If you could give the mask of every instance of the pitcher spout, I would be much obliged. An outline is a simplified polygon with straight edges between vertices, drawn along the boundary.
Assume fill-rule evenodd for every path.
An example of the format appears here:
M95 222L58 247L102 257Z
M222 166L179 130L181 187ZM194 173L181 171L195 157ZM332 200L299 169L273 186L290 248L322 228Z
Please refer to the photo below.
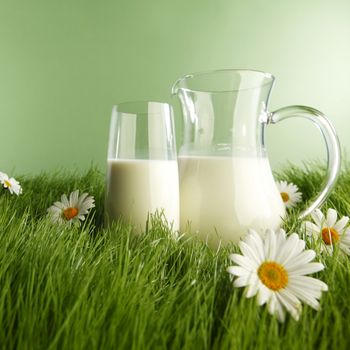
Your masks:
M184 87L182 85L185 80L188 79L193 78L194 75L192 74L188 74L184 76L183 75L180 79L179 77L172 86L171 91L171 95L178 95L179 90Z

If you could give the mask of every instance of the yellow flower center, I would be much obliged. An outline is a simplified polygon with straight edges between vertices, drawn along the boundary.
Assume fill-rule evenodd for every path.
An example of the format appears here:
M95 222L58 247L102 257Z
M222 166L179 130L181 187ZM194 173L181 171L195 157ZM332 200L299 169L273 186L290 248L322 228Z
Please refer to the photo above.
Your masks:
M258 276L263 284L273 291L275 291L285 288L288 283L288 275L286 271L283 266L275 262L271 261L266 261L259 266L258 272Z
M12 185L9 181L5 180L4 179L4 183L8 188L12 187Z
M339 233L333 228L325 227L327 228L322 229L322 238L325 244L327 245L331 245L331 244L339 241Z
M66 208L63 212L63 216L64 216L66 220L70 220L76 216L78 215L78 209L73 207L68 207L70 208Z
M288 194L289 193L283 192L280 193L282 198L283 202L287 202L290 198Z

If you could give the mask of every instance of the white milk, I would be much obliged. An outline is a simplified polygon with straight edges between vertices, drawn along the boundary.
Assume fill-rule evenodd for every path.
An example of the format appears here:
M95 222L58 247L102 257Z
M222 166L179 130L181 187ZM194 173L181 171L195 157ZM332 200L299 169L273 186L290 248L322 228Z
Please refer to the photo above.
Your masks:
M207 157L188 156L179 158L180 184L180 204L181 232L189 231L188 230L206 240L213 246L218 246L219 237L224 244L230 241L236 242L247 233L248 228L252 228L261 232L268 228L277 229L281 223L281 219L285 214L285 207L274 181L267 158L230 157Z
M126 222L130 222L134 224L136 229L136 233L140 233L144 231L148 213L153 213L157 210L164 210L164 213L169 223L173 223L173 230L179 230L179 192L178 169L177 160L137 160L133 159L127 160L122 159L114 160L108 159L106 208L109 219L122 217Z

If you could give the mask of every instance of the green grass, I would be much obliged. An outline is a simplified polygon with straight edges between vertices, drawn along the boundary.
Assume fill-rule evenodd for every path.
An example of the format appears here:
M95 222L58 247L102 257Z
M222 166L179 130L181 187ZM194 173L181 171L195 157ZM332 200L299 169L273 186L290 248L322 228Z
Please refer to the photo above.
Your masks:
M85 175L59 173L42 175L32 178L18 177L23 187L23 195L16 197L4 191L0 192L0 347L4 349L243 349L350 349L350 343L350 259L339 254L321 260L328 267L316 276L329 284L329 292L324 294L321 301L322 309L319 313L304 305L299 323L288 316L285 323L281 324L262 307L257 307L254 299L244 299L243 290L233 288L226 269L229 264L228 255L237 248L231 246L217 252L209 249L203 243L192 238L175 241L160 214L153 216L151 228L142 237L131 237L131 226L118 222L108 229L103 227L104 175L92 167ZM81 228L67 228L51 224L46 217L46 209L64 193L68 193L75 189L88 192L96 198L96 207ZM279 176L298 185L307 203L319 190L324 171L313 164L307 171L292 167ZM334 207L342 215L350 214L350 172L345 168L335 189L323 209ZM300 230L296 210L286 222L286 230Z

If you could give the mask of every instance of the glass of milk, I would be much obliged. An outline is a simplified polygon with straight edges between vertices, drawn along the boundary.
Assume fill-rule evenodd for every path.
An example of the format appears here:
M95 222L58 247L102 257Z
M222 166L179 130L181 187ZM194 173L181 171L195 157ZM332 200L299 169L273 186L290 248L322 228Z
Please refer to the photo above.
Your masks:
M136 235L144 232L148 216L156 211L163 212L168 222L174 230L179 230L179 185L175 133L172 108L167 103L135 101L118 104L113 107L110 126L107 167L107 182L106 205L107 222L121 218L124 222L133 223Z

